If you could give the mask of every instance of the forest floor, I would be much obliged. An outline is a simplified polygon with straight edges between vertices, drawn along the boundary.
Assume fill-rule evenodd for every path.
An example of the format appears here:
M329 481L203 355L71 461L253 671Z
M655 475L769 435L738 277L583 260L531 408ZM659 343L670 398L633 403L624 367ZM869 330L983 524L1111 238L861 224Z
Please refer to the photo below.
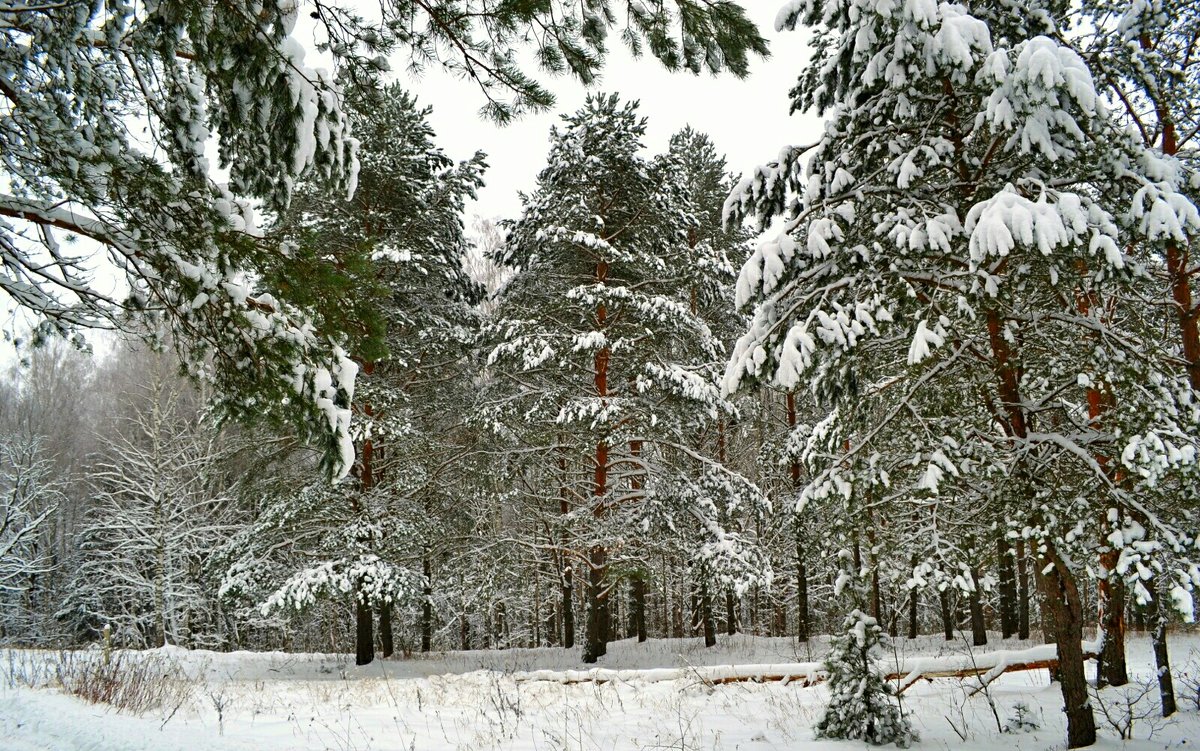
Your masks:
M170 681L150 680L143 692L162 704L141 713L88 703L55 686L60 676L87 673L79 666L99 657L66 658L54 652L0 651L0 748L4 751L124 751L329 749L338 751L455 749L592 750L625 749L859 749L864 744L812 740L827 697L826 686L783 682L713 684L703 666L777 665L819 660L827 643L735 636L706 651L698 639L614 642L600 665L620 672L607 682L579 681L578 650L526 649L440 653L388 659L358 669L349 655L186 651L177 647L116 655L128 667L148 660L154 675L171 675ZM1003 674L984 692L972 692L979 679L918 681L902 694L903 704L921 737L918 749L1022 750L1063 749L1065 735L1060 693L1044 669ZM1094 700L1101 739L1095 748L1143 751L1200 746L1200 717L1195 699L1200 678L1200 634L1172 634L1171 650L1180 712L1166 721L1158 716L1158 696L1148 638L1129 635L1130 686L1105 689ZM990 646L974 648L932 637L895 640L890 669L935 655L956 663L1034 645L993 637ZM998 730L1017 716L1019 704L1035 727ZM1122 740L1115 727L1133 716L1132 740Z

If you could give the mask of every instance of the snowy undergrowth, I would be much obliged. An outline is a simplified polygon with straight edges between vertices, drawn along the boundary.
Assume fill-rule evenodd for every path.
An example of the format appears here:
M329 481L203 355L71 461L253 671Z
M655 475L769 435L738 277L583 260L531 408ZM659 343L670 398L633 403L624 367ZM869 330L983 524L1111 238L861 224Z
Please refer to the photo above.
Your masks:
M862 747L860 743L813 740L813 730L829 697L826 686L741 683L713 686L686 671L689 666L793 662L823 658L827 642L819 640L810 649L791 640L725 636L715 650L704 650L699 640L657 640L641 645L626 640L612 644L603 668L683 668L682 679L656 682L623 680L602 684L517 680L517 672L579 669L578 653L555 649L458 652L383 661L358 669L347 655L191 652L176 648L117 654L122 660L172 662L187 677L192 689L187 701L173 710L165 706L138 713L120 712L69 696L49 678L58 653L11 650L0 654L0 746L14 750L204 749L258 751L299 748L374 751L425 749L680 749L841 749ZM1012 731L1000 734L986 696L973 692L971 682L942 679L914 684L903 696L904 707L921 738L916 749L1061 749L1064 730L1058 691L1041 670L1003 675L988 688L1001 722ZM1131 741L1123 741L1102 719L1102 748L1155 749L1185 747L1200 729L1200 716L1181 688L1181 713L1169 721L1135 720ZM887 660L939 655L961 656L971 648L933 636L909 642L900 638ZM1130 666L1136 683L1153 677L1149 641L1136 636L1130 640ZM1173 642L1179 672L1195 674L1199 664L1189 664L1189 654L1200 654L1200 638L1181 634ZM1119 712L1132 688L1102 690L1096 700ZM997 640L976 652L1029 647L1029 643ZM1138 699L1136 712L1155 699L1153 693ZM75 659L101 659L99 652L87 652Z

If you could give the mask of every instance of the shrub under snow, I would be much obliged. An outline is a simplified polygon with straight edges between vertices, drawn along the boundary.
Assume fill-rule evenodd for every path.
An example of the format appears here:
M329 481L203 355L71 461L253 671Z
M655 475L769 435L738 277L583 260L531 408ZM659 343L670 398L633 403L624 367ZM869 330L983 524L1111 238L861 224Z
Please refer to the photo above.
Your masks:
M886 681L877 658L879 650L881 630L875 619L856 609L844 620L844 632L833 639L833 648L825 664L829 675L830 699L823 716L816 727L817 738L862 740L873 745L892 743L904 748L917 739L917 735L893 698L895 694L894 687Z

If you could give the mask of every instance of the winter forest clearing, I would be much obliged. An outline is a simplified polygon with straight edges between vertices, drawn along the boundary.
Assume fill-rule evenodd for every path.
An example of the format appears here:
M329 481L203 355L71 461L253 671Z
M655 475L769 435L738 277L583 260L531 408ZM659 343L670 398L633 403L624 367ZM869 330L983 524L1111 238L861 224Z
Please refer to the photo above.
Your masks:
M769 11L727 0L0 0L0 289L6 357L0 387L0 647L7 662L0 717L11 741L32 748L482 748L763 748L844 742L927 747L1182 745L1193 741L1198 707L1194 590L1200 583L1200 253L1200 3L1195 0L790 0ZM502 130L539 136L539 148L496 149ZM428 101L454 110L471 100L475 116L440 118ZM795 114L776 135L766 111ZM748 89L783 70L786 86Z
M794 639L736 637L707 650L699 639L611 643L608 657L621 678L602 684L569 683L566 678L578 668L579 652L545 648L442 653L376 662L356 668L348 655L186 651L169 647L125 656L166 666L177 681L162 692L162 704L141 713L120 712L54 691L30 691L26 685L46 676L38 661L56 662L55 654L4 654L6 687L0 690L0 730L10 751L95 751L281 749L407 751L411 749L829 749L862 747L842 741L813 741L813 730L829 697L824 684L743 683L714 686L702 676L707 666L730 668L731 663L767 664L808 658L828 648L823 639L798 652ZM1059 693L1042 671L1006 674L979 692L978 682L943 679L914 686L902 695L923 748L1061 749L1063 722ZM1149 641L1141 636L1129 639L1131 684L1099 690L1094 699L1106 737L1099 747L1141 750L1190 747L1200 727L1196 704L1200 641L1188 634L1177 640L1181 672L1185 675L1184 711L1166 720L1158 712ZM922 656L927 664L987 661L988 650L924 637L914 641L900 638L882 661L886 671ZM1008 642L1005 648L1021 648L1026 643Z

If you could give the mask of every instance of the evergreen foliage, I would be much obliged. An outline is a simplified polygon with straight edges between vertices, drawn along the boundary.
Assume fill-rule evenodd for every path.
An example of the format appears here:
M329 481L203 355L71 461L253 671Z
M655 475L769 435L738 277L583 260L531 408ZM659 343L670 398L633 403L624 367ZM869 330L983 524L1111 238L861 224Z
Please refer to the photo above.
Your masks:
M1194 485L1200 403L1162 332L1167 310L1140 302L1162 294L1151 278L1162 246L1200 228L1187 163L1149 148L1097 90L1107 73L1074 48L1069 29L1107 25L1071 5L864 3L853 0L798 0L781 12L780 25L813 27L815 53L792 92L793 106L829 117L815 144L785 151L780 161L746 178L726 204L732 217L786 218L785 233L760 245L741 272L737 301L754 312L725 373L728 392L749 383L810 387L828 416L814 425L799 456L811 474L799 501L831 511L850 528L872 513L879 525L902 525L915 544L914 580L921 570L974 570L984 548L978 532L951 533L980 523L1035 549L1044 608L1055 609L1071 747L1093 743L1094 723L1086 696L1079 643L1084 617L1080 585L1094 562L1126 579L1143 601L1141 577L1166 572L1186 613L1198 575L1194 520L1173 489ZM974 574L963 578L976 610L981 583Z
M379 90L352 88L347 94L348 115L361 139L359 187L352 200L330 195L319 185L301 183L289 211L281 217L278 232L296 245L298 257L334 260L356 289L348 304L329 308L339 324L379 316L352 355L362 366L353 400L355 460L351 477L329 488L319 484L296 488L270 503L256 525L237 539L222 592L235 602L262 602L263 613L308 609L319 600L349 596L369 610L416 603L425 587L422 563L452 525L467 518L441 489L468 441L450 405L471 399L471 383L466 371L480 290L465 272L466 241L462 222L463 204L482 183L483 154L456 165L435 143L427 114L410 94L395 85ZM308 561L272 555L277 539L302 534L308 540Z
M691 462L694 436L733 412L732 405L720 397L716 381L725 348L700 312L699 301L712 305L721 298L720 274L731 272L726 232L709 225L702 243L697 215L715 208L684 178L680 152L650 160L641 154L646 122L636 114L636 103L621 103L615 95L598 95L552 132L549 165L539 174L538 191L524 199L524 216L512 225L500 262L518 269L501 293L486 333L495 342L488 361L497 379L490 389L485 417L497 431L530 445L547 447L546 458L556 462L565 451L572 467L583 466L593 480L575 484L575 498L589 498L592 530L576 543L590 550L592 574L602 580L607 549L619 546L638 513L637 501ZM720 162L712 158L718 172L710 192L721 183Z
M372 349L377 320L367 305L340 309L355 272L264 232L255 216L255 204L275 213L286 210L299 180L321 181L330 193L352 195L357 182L357 149L334 77L304 65L304 49L292 35L302 7L291 0L209 2L166 0L159 2L0 3L0 140L5 188L0 197L0 291L39 321L33 340L99 327L144 333L146 317L164 320L189 372L212 379L229 414L292 426L321 445L327 471L342 477L354 461L348 426L356 367L347 353ZM766 55L766 44L736 3L660 3L656 13L633 1L621 3L627 23L618 24L616 2L387 1L370 20L346 4L315 0L310 11L343 78L373 89L391 53L406 55L413 68L436 63L478 82L488 101L485 111L499 121L553 103L550 94L516 62L520 49L533 47L540 70L592 80L602 64L608 30L621 26L623 40L636 51L644 45L670 69L746 72L750 54ZM93 258L129 280L130 294L119 300L92 279ZM211 166L204 153L214 141L219 163ZM228 185L216 182L212 166L228 171ZM145 136L128 123L146 122Z
M842 631L834 637L830 654L825 660L830 698L823 715L816 726L816 736L820 738L860 740L872 745L894 743L903 749L919 738L895 702L895 688L884 679L880 663L881 628L874 618L855 608L844 620Z

